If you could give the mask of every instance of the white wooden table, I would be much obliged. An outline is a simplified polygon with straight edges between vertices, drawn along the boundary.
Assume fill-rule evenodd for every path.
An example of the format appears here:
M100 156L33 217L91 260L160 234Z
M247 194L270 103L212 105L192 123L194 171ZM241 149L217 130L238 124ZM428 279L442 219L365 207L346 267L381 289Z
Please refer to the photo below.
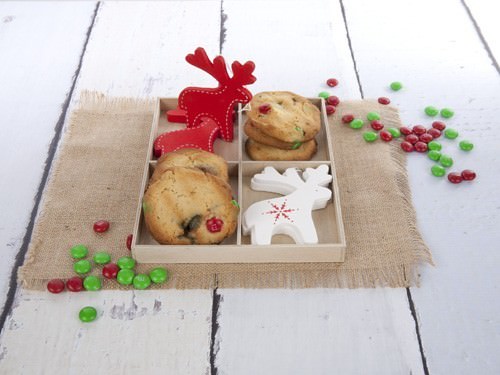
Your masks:
M499 196L500 168L500 42L499 5L495 0L261 1L209 0L204 1L28 3L0 2L0 242L2 249L0 268L0 297L1 303L0 374L123 373L147 374L500 374L500 200ZM421 110L427 105L455 108L456 116L449 122L477 146L470 155L455 151L456 163L477 170L478 180L466 186L456 186L430 176L428 159L410 154L408 167L419 226L438 266L422 268L422 287L408 289L212 290L121 292L111 291L60 295L22 290L15 284L17 268L22 264L51 165L69 115L81 91L89 89L117 96L176 96L185 85L211 85L211 78L184 63L184 55L203 45L211 57L221 52L229 60L254 60L258 80L251 88L252 92L287 89L310 97L325 89L325 79L336 76L341 84L332 91L342 98L390 96L407 124L430 123ZM94 324L84 325L75 317L81 305L97 305L101 316ZM406 88L394 94L386 87L398 79Z

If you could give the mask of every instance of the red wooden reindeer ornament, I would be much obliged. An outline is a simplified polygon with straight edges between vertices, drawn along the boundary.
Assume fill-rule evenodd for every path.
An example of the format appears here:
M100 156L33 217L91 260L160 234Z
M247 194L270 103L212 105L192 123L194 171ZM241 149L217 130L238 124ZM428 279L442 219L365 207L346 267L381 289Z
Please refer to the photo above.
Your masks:
M229 143L233 140L233 120L234 104L239 103L246 104L251 100L252 94L244 86L255 82L256 78L252 74L255 68L253 61L248 61L243 65L236 60L232 64L233 77L229 76L223 56L216 56L212 63L202 47L196 49L194 53L186 56L186 62L207 72L219 82L219 87L212 88L187 87L180 93L178 108L167 112L169 122L186 122L188 128L169 133L164 133L155 140L154 149L156 154L166 152L160 150L171 150L183 148L199 148L212 152L216 135ZM219 130L214 132L214 125Z

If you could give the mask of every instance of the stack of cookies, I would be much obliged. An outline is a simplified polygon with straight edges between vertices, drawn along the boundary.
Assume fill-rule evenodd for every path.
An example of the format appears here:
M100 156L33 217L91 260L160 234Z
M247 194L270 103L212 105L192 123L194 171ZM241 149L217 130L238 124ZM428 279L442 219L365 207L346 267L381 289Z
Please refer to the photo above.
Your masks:
M254 96L250 103L251 110L247 113L248 118L244 126L245 133L248 137L245 146L248 156L254 160L294 161L310 160L317 151L317 143L315 137L320 129L320 112L318 108L305 98L290 92L262 92Z
M144 218L147 226L154 239L161 244L217 244L236 231L239 208L237 203L233 199L229 181L227 164L225 160L219 156L202 150L194 149L182 149L177 151L165 154L158 160L155 170L150 179L148 188L144 196L143 205Z

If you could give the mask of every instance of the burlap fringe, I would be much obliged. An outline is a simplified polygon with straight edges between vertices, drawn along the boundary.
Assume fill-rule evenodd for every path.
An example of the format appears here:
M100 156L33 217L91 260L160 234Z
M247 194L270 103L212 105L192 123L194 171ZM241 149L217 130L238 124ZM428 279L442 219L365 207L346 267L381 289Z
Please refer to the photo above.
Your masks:
M76 111L99 112L114 112L118 111L122 113L140 113L145 112L152 113L157 102L157 98L144 98L122 97L109 97L100 92L84 90L81 94L76 107Z

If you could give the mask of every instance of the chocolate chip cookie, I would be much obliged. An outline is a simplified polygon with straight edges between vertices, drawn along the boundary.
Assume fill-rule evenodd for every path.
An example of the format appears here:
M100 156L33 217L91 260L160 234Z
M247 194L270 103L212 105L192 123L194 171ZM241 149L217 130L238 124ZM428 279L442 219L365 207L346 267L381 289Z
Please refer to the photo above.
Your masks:
M291 150L286 150L274 147L259 143L250 138L248 138L245 144L245 148L248 155L251 159L255 160L278 161L293 161L310 160L317 151L317 143L315 139L303 143L295 149Z

